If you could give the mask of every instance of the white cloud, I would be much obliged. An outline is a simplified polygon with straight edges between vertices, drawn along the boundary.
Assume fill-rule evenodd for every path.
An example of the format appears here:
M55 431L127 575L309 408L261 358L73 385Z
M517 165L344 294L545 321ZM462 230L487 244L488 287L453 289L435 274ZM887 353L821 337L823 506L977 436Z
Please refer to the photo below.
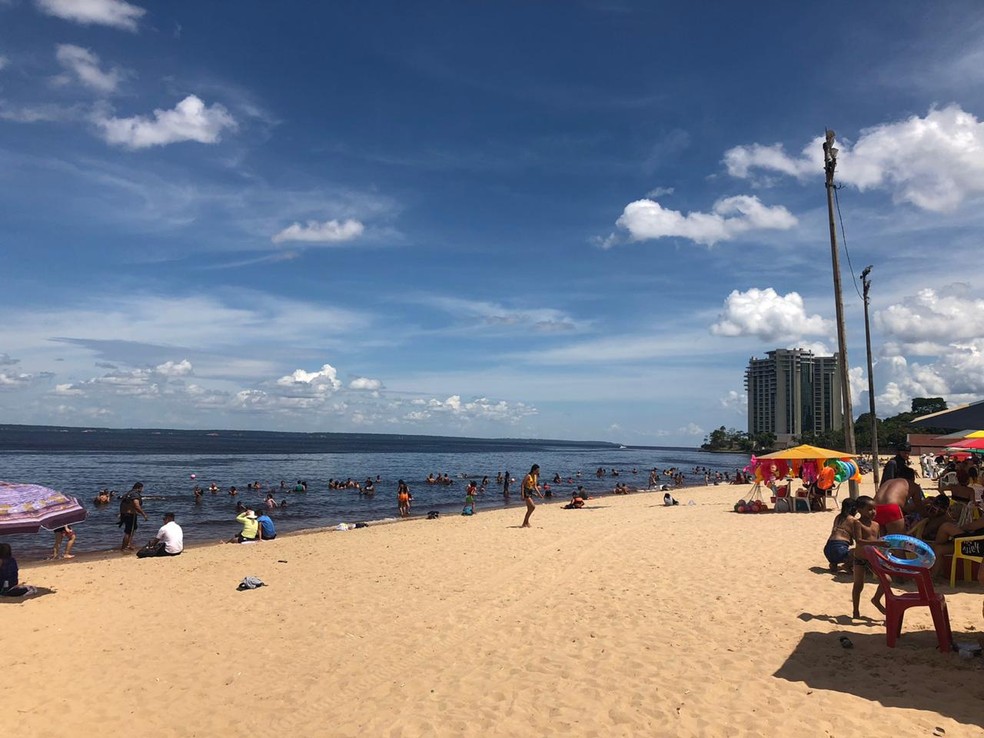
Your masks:
M921 353L936 353L935 347L984 336L984 299L975 296L975 291L967 283L954 283L938 289L924 288L916 294L875 313L874 324L888 335L904 345L910 351L918 345Z
M461 421L488 420L515 423L538 412L535 407L522 403L509 403L505 401L494 401L484 397L479 397L469 401L463 401L459 395L452 395L443 400L432 398L428 400L416 400L410 403L418 408L405 414L402 419L412 422L420 422L437 417L445 416Z
M720 398L720 403L723 408L734 411L735 413L743 415L747 412L748 402L748 397L746 392L741 392L734 390L729 390L726 396Z
M840 142L837 172L838 179L861 190L882 189L890 191L896 202L908 202L922 209L937 212L951 212L967 199L984 195L984 123L956 104L940 109L931 109L924 117L913 116L905 120L877 125L863 130L856 143ZM747 179L756 170L804 179L822 176L822 156L821 139L815 139L797 156L788 155L780 144L765 146L758 144L734 147L725 153L724 162L731 176Z
M180 377L192 374L193 370L192 364L186 359L179 362L168 361L155 367L155 372L164 376L171 377Z
M222 104L205 105L196 95L189 95L170 110L155 109L153 119L143 116L124 118L109 117L105 112L99 112L92 119L102 131L104 140L108 143L133 150L187 141L212 144L219 141L221 132L226 129L236 130L237 123Z
M663 208L659 203L648 199L638 200L626 206L616 225L628 232L631 240L638 241L670 237L682 237L706 245L712 245L720 241L732 240L748 232L759 230L787 230L797 225L797 219L783 206L764 206L756 196L740 195L721 199L715 203L710 213L698 212L684 213ZM610 247L616 241L611 236L602 243L603 247Z
M83 107L77 105L67 106L50 103L46 103L27 105L12 105L0 99L0 119L12 122L28 124L42 122L60 122L80 119L84 117Z
M329 394L339 389L342 384L338 379L336 370L331 364L324 364L317 372L308 372L302 369L297 369L292 374L279 378L276 383L278 387L301 391L305 394L309 392L320 395Z
M675 187L656 187L646 193L645 197L648 199L655 199L667 195L673 194L675 191Z
M29 373L9 373L4 371L0 371L0 390L11 389L20 389L31 385L35 380L34 375Z
M460 319L465 317L478 320L483 325L493 327L530 329L542 333L557 333L577 330L583 326L566 312L550 308L510 308L497 303L434 295L426 295L416 299L417 302L437 308Z
M772 287L764 289L752 288L745 292L734 289L725 301L725 309L710 329L712 334L726 337L753 336L767 342L793 340L805 335L830 335L832 323L818 315L806 315L803 298L796 291L780 296Z
M99 65L99 57L88 49L70 44L61 44L57 46L56 57L59 63L80 82L84 85L99 92L109 93L115 90L122 78L122 72L115 68L109 71L103 71Z
M348 387L353 390L372 391L379 391L383 386L381 380L359 377L350 381Z
M138 20L146 13L145 9L121 0L34 0L40 12L84 25L103 25L136 32Z
M696 436L702 436L706 433L702 428L693 422L692 422L682 427L678 428L677 432L683 435Z
M272 237L273 243L280 243L290 241L316 243L340 243L352 240L361 236L364 231L364 224L357 220L351 219L343 221L333 219L324 222L308 221L305 226L295 222Z

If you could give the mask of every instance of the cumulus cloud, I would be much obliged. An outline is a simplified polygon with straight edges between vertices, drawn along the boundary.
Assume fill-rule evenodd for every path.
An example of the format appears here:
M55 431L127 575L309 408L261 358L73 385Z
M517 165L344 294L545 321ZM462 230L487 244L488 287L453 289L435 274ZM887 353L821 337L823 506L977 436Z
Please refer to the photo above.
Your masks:
M914 295L875 313L874 322L883 332L910 350L919 346L919 353L935 353L938 346L984 336L984 299L976 297L970 285L965 283L954 283L938 289L926 288Z
M882 189L890 191L896 202L908 202L922 209L937 212L951 212L967 199L984 194L984 123L956 104L940 109L932 109L923 117L917 116L864 129L855 144L839 143L838 179L861 190ZM789 155L780 144L765 146L758 144L734 147L725 153L724 162L731 176L747 178L758 172L786 175L801 179L820 176L822 169L822 138L816 138L797 155Z
M720 403L723 408L733 411L738 414L744 415L747 411L748 403L748 397L746 392L741 392L734 390L730 390L724 397L720 398Z
M66 72L83 85L102 93L111 93L116 89L123 76L121 71L115 68L104 72L100 67L99 57L88 49L70 44L61 44L57 46L56 57L59 63L65 68ZM68 77L62 76L58 81L67 81Z
M666 209L654 200L644 199L629 203L615 224L629 233L630 240L638 241L672 237L684 238L709 246L721 241L729 241L749 232L761 230L787 230L796 226L799 221L783 206L766 206L755 196L740 195L720 199L714 205L711 212L692 212L685 214L675 210ZM611 247L618 239L611 236L601 244L605 247Z
M656 187L646 193L645 197L652 200L663 196L672 194L676 191L674 187Z
M764 289L752 288L744 292L734 289L725 301L724 311L710 329L713 335L732 337L752 336L767 342L793 340L805 335L829 335L832 329L832 323L818 315L807 315L802 297L796 291L780 296L772 287Z
M359 377L350 381L348 387L353 390L370 391L379 391L383 386L381 380Z
M364 224L357 220L349 219L342 221L333 219L324 222L308 221L305 225L295 222L272 237L273 243L280 243L289 241L315 243L341 243L353 240L361 236L364 231Z
M505 401L495 401L481 396L469 401L462 401L460 395L452 395L443 400L437 398L413 400L412 404L415 408L403 416L404 421L421 422L437 416L445 416L460 420L490 420L513 423L537 413L537 409L524 403L509 403Z
M107 143L134 150L187 141L212 144L219 141L221 133L227 129L236 130L237 124L225 107L218 103L208 106L195 95L189 95L170 110L155 109L152 119L145 116L122 118L108 116L105 112L98 112L93 119Z
M146 13L145 9L121 0L35 0L35 4L42 13L84 25L102 25L136 32L139 19Z
M29 373L16 373L0 371L0 390L20 389L30 386L35 380L34 375Z
M337 370L330 364L324 364L317 372L309 372L302 369L295 370L292 374L282 377L275 382L278 387L301 391L302 393L329 394L339 389L343 383L337 378Z
M114 370L103 375L73 383L65 383L56 385L52 393L61 396L125 397L146 399L185 394L185 384L181 378L193 374L193 367L187 359L179 362L168 361L150 368L138 368L130 370Z

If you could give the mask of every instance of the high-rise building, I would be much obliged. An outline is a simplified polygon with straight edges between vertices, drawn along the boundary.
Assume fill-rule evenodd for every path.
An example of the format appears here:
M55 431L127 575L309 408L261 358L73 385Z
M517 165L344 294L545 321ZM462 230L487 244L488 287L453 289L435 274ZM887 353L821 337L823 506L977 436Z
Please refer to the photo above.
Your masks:
M819 433L842 428L843 422L841 391L837 356L817 356L805 349L778 349L767 353L767 359L750 358L745 374L745 387L748 399L748 432L753 435L762 432L773 432L781 445L786 445L805 432Z

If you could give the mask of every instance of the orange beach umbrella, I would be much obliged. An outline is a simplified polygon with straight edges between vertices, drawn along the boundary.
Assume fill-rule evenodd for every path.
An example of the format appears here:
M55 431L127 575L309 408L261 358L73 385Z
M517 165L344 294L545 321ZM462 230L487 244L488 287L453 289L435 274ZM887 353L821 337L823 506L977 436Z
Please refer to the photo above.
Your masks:
M846 452L827 449L806 444L756 457L759 460L798 460L841 459L856 458L856 455L846 453Z

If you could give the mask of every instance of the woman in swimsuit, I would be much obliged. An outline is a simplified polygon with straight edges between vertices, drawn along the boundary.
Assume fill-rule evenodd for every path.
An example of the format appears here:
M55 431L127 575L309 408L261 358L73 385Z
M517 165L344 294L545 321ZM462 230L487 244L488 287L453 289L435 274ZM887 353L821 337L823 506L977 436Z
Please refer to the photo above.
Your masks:
M843 501L841 511L834 520L831 532L823 550L824 555L828 561L831 572L837 572L839 566L844 566L843 571L851 573L853 564L853 556L850 549L855 540L853 523L856 506L855 500L848 498Z
M543 497L540 491L538 481L540 465L534 464L529 473L524 479L522 485L522 496L526 504L527 509L524 521L521 527L527 528L531 527L529 521L532 514L535 509L535 505L533 501L533 496Z

